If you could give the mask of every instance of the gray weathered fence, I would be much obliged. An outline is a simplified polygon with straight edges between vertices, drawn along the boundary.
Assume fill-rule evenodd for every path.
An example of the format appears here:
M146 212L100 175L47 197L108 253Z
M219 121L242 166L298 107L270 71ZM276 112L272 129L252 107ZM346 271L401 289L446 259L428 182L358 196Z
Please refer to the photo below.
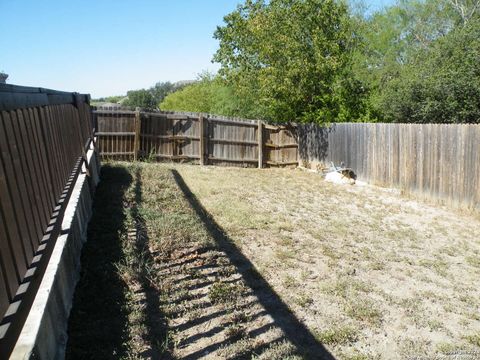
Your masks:
M377 185L398 188L450 204L479 208L480 199L480 125L339 123L326 127L314 125L280 126L250 120L230 119L193 113L150 113L114 110L110 111L94 111L99 137L99 150L103 158L132 159L138 156L153 158L157 160L187 160L203 164L250 166L274 166L297 165L299 161L310 166L328 166L331 161L337 164L343 163L354 170L360 179Z
M115 110L111 111L97 110L92 112L98 129L97 134L99 138L98 147L100 154L103 158L122 159L134 159L138 157L149 158L157 160L190 161L201 164L258 167L271 166L286 166L298 164L297 145L294 135L290 127L268 125L260 121L236 119L231 119L203 114L158 112L154 113Z
M361 123L340 123L325 127L310 125L299 125L298 130L299 152L302 163L309 166L326 166L332 161L337 164L343 163L355 171L359 179L378 185L398 188L450 204L467 206L480 209L480 125L428 124L383 124Z

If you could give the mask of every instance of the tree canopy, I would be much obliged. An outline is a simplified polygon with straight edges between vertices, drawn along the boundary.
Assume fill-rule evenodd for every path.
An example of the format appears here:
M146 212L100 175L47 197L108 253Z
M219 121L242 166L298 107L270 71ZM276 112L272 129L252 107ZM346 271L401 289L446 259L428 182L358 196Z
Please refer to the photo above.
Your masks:
M201 74L197 81L182 88L170 83L157 83L153 88L129 92L127 105L172 110L215 113L221 115L263 119L273 122L312 122L316 123L369 121L435 123L480 123L480 0L400 0L393 5L372 13L364 12L361 6L341 0L244 0L234 11L224 17L224 23L216 29L214 36L220 44L212 60L221 64L218 74Z
M352 57L353 72L369 93L368 105L378 121L392 122L453 123L480 122L479 89L480 83L479 42L479 19L480 0L460 0L403 0L397 4L367 17L353 18L358 24L358 33L361 39Z
M138 90L132 90L127 92L127 99L123 103L123 105L129 107L134 108L139 107L143 109L149 110L153 110L157 108L157 103L152 93L148 90L144 89Z
M209 73L204 73L199 76L199 80L177 91L169 94L160 105L160 110L171 110L182 111L199 112L217 114L228 116L236 116L240 114L237 102L232 90L221 78Z
M379 105L383 110L385 120L399 122L405 121L419 123L472 123L480 121L480 27L477 20L470 22L464 26L456 28L447 35L434 42L431 46L422 50L407 64L402 67L397 76L388 83L380 97Z
M333 122L352 121L436 122L480 122L478 96L480 65L478 49L480 0L400 0L397 4L367 15L357 11L353 6L347 7L344 2L335 0L245 0L236 10L224 17L224 25L218 27L214 35L219 41L219 48L213 59L222 65L219 74L235 98L237 115L262 118L273 121Z
M347 6L334 0L272 0L268 2L261 0L247 0L233 12L224 17L225 25L217 28L214 37L219 40L220 46L214 57L221 65L220 75L232 86L236 95L246 103L243 108L249 117L261 117L274 121L333 121L338 117L342 106L349 106L349 101L344 101L343 96L347 93L342 91L341 86L350 50L355 42L351 30Z
M159 105L164 99L167 95L184 87L184 84L177 84L169 82L157 82L156 84L148 89L131 90L127 92L127 98L121 104L127 107L134 108L139 107L146 110L154 110L158 109Z

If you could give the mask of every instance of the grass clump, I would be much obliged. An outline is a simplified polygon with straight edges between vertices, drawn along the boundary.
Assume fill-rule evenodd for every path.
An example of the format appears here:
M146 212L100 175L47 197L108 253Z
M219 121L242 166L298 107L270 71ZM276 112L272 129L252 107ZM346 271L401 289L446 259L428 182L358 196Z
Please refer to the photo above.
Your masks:
M225 331L225 336L230 340L234 340L242 338L245 334L245 327L240 324L236 323L236 324L229 325Z
M294 288L298 286L299 285L296 280L293 276L288 275L283 279L283 283L284 287L289 288Z
M277 259L283 262L287 262L295 259L295 251L292 249L280 249L275 252L275 257L276 255Z
M476 255L478 256L470 256L466 257L466 260L468 264L474 267L479 268L480 268L480 256Z
M351 317L357 320L362 321L371 325L378 325L381 323L382 317L380 310L376 306L371 300L367 299L362 299L356 298L355 302L351 302L346 305L346 314Z
M360 292L367 293L372 292L372 285L366 282L359 280L354 279L348 276L344 277L341 277L335 280L331 283L325 284L322 288L323 292L327 294L340 297L344 299L350 298Z
M209 298L212 303L216 304L221 303L234 302L238 297L241 293L241 290L239 286L234 284L228 284L221 282L216 282L210 287L209 294Z
M290 343L286 341L282 341L271 344L264 353L259 356L253 355L251 360L300 360L303 358L296 354L296 350L294 346Z
M463 350L463 348L457 345L451 343L443 342L438 344L437 344L436 348L437 352L438 352L445 355L449 355L456 352Z
M312 297L304 293L300 293L299 296L296 297L295 302L298 305L303 308L308 307L306 306L312 305L314 301Z
M357 339L357 331L353 327L347 326L338 326L322 331L317 331L314 336L322 343L326 345L343 345L355 342Z
M477 333L465 336L465 340L469 341L467 342L475 346L480 348L480 332Z
M447 276L448 272L448 265L445 261L440 259L430 260L427 259L423 259L419 261L419 265L423 266L427 268L431 269L439 275L443 277Z

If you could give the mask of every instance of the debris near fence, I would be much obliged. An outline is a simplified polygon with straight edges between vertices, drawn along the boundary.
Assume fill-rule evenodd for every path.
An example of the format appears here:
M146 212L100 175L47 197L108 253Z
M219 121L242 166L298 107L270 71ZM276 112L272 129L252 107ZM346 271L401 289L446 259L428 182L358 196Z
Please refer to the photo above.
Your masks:
M331 163L331 167L326 170L325 175L325 179L326 181L338 184L347 184L354 185L356 181L356 175L352 169L345 167L343 161L338 168L332 161Z

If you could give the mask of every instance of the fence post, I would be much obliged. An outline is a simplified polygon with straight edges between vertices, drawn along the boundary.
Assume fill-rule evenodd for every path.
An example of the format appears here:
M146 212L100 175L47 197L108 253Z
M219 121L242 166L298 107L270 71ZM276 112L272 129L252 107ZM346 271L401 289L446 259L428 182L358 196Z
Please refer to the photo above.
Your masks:
M258 120L258 168L263 168L263 124L261 120Z
M205 139L204 122L204 118L200 113L199 117L200 133L200 165L204 165L205 159Z
M141 116L140 109L136 107L135 116L135 127L134 146L134 161L137 161L137 158L140 147L140 138L141 120Z

